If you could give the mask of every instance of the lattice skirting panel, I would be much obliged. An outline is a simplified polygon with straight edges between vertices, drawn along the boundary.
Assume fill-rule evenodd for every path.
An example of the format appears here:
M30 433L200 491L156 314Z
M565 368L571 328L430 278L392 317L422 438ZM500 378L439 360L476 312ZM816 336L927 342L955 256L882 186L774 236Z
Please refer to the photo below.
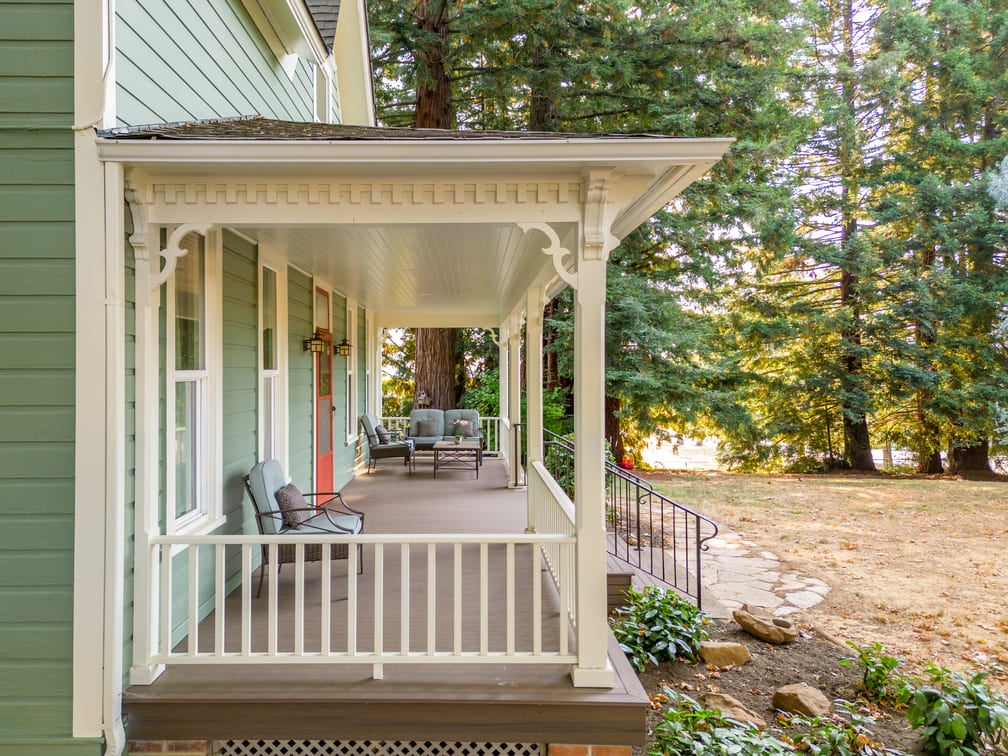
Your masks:
M297 740L269 740L214 741L212 753L221 756L545 756L545 748L542 744L516 743L438 742L367 741L319 741Z

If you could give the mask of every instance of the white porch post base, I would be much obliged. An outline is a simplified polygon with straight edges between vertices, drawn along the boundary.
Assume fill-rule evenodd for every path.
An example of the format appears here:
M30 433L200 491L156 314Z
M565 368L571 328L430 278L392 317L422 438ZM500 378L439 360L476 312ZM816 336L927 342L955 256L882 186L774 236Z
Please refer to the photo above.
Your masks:
M150 685L165 672L165 665L161 664L151 664L146 666L132 666L130 672L130 683L133 685Z
M605 669L589 668L576 666L572 669L571 676L574 687L597 688L612 688L615 680L614 672L611 666L607 661Z

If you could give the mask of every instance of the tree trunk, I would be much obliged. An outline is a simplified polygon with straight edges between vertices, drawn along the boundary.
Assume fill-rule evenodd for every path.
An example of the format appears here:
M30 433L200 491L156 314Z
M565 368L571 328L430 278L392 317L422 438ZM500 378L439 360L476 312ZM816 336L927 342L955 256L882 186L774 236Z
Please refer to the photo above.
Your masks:
M558 55L557 47L536 41L532 56L534 68L540 70L540 75L533 79L529 99L529 107L528 126L531 131L539 131L554 132L558 130L559 120L556 97L560 90L560 85L555 76L543 80L541 71L553 70L549 61Z
M950 472L956 473L967 472L992 472L989 459L989 441L985 439L969 446L953 446L950 462Z
M916 441L918 472L924 474L939 474L944 472L938 440L940 432L936 424L928 415L927 406L932 396L932 390L928 388L919 388L916 392L916 413L918 424L918 433ZM934 343L935 337L930 325L927 325L919 319L914 322L914 336L917 344L926 355L930 346ZM921 254L921 278L933 267L935 260L935 250L931 247L926 247ZM925 363L925 369L933 370L933 367Z
M416 50L417 72L417 86L414 124L418 128L432 128L449 129L452 125L451 85L448 75L448 24L446 0L418 0L416 10L416 24L427 43ZM426 391L427 406L444 409L454 408L460 396L456 354L459 335L457 329L436 329L418 328L416 332L416 362L414 374L414 388L416 396ZM419 407L414 398L414 407Z
M429 407L443 409L453 409L456 405L456 387L455 370L458 331L454 329L416 329L416 364L414 376L414 408Z
M840 137L838 161L841 174L841 241L842 261L840 296L840 308L850 311L849 325L844 328L841 335L843 346L842 368L845 373L841 395L845 463L855 470L874 471L876 468L872 457L863 388L862 330L861 317L862 304L858 283L858 271L861 266L854 240L858 227L858 173L861 165L861 152L857 133L853 126L856 119L857 105L855 87L851 77L845 77L842 82L842 92L849 122L839 124ZM851 1L843 4L844 23L843 38L844 56L851 72L856 70L854 39L854 11Z
M417 84L415 114L415 127L420 128L452 129L452 109L451 88L447 62L449 53L448 40L449 26L447 12L448 0L418 0L416 12L416 24L427 44L422 44L416 52L417 72Z
M613 455L619 464L625 455L625 450L621 433L619 419L617 414L621 408L621 400L617 397L606 396L604 408L605 436L608 442Z

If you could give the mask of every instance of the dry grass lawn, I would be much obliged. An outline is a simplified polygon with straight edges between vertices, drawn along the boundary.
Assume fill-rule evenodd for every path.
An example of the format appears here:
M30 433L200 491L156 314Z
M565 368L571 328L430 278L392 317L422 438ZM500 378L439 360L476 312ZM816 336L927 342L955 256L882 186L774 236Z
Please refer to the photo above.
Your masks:
M974 481L942 477L919 478L848 474L824 475L740 475L724 473L663 473L650 476L664 493L773 552L793 568L825 581L833 588L822 603L797 617L842 638L861 643L880 642L888 653L919 667L930 660L948 668L970 671L1004 666L989 682L1008 692L1008 478Z

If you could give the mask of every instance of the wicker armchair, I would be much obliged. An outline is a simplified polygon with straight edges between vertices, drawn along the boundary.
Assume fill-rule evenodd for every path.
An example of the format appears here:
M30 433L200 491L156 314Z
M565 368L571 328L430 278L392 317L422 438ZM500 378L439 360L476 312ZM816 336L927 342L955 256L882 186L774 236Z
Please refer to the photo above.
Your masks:
M286 486L286 478L280 465L275 459L256 464L243 480L256 513L256 520L260 535L307 534L333 533L341 535L362 533L364 515L346 505L339 492L318 492L301 494L307 498L330 497L315 507L283 510L277 501L277 493ZM277 549L277 573L283 564L296 562L296 544L280 544ZM321 561L325 546L321 544L305 544L304 549L304 561ZM262 562L256 598L260 595L264 576L269 563L270 549L264 546L262 550ZM348 559L348 544L331 544L331 559ZM362 549L358 543L358 572L363 572ZM292 516L304 520L295 526L288 521Z

